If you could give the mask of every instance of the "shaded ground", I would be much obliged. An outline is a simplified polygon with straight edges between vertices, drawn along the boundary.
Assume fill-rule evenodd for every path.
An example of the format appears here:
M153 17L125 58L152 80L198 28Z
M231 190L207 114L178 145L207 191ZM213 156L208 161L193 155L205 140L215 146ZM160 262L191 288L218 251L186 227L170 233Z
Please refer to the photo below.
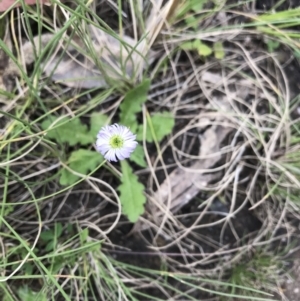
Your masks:
M293 268L291 273L291 277L286 283L284 289L284 293L289 301L299 301L300 299L300 253L299 251L291 255L290 258L292 260L293 264Z
M258 9L265 10L269 10L275 7L279 10L284 10L289 9L296 8L300 5L300 1L298 0L288 0L284 1L272 0L257 0L256 3L256 8ZM281 5L278 5L279 4Z

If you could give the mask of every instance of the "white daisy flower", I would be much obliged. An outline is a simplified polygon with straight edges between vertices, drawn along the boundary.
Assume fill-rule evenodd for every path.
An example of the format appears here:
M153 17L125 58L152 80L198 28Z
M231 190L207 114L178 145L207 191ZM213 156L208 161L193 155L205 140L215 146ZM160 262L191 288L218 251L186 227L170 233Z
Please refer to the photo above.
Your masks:
M97 151L101 153L108 161L113 161L117 162L119 160L123 160L130 157L130 155L136 147L138 143L135 141L136 137L127 127L118 124L114 124L109 126L104 126L99 132L97 136L96 147Z

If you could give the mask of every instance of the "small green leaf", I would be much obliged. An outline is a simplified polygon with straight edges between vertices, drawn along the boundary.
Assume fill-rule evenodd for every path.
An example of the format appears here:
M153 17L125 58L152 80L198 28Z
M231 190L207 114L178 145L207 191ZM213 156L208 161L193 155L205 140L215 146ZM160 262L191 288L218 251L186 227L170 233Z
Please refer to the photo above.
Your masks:
M197 48L199 55L204 56L204 57L208 56L212 54L212 48L208 46L208 45L204 43L199 41L199 43L197 43Z
M123 101L120 106L120 124L127 126L132 128L130 129L133 130L132 126L137 123L136 122L136 113L138 113L142 111L142 104L146 102L148 93L150 86L151 81L148 79L146 80L145 80L139 85L127 93Z
M201 12L202 8L203 10L203 5L209 1L207 0L190 0L191 9L195 12L197 13Z
M179 46L184 50L195 50L194 43L192 41L188 41L183 43Z
M207 0L185 0L187 1L182 1L182 5L178 7L177 18L185 18L187 14L189 11L193 11L197 13L200 13L203 8L203 5L207 3L209 1Z
M89 171L94 170L104 159L100 154L94 151L83 149L79 149L77 150L72 152L70 157L68 161L68 164L71 169L77 172L82 174L87 175ZM71 185L75 183L80 177L75 175L66 169L64 168L62 171L60 179L60 185Z
M211 47L204 43L199 40L196 40L192 41L185 42L179 46L185 50L197 50L199 54L200 55L205 57L211 55L213 51Z
M223 59L225 57L225 53L224 49L223 44L222 42L215 42L213 45L214 55L216 59Z
M24 286L20 288L18 288L17 293L20 299L20 300L25 301L31 301L35 300L46 301L47 299L47 298L44 292L33 292L28 286Z
M58 239L61 235L63 231L63 228L61 223L56 223L55 226L55 234Z
M69 223L68 222L67 227L66 229L68 234L74 233L73 232L73 224Z
M280 44L280 42L278 41L269 39L268 41L267 39L266 45L267 43L268 52L272 53L273 52L279 48Z
M33 267L32 263L28 262L26 262L23 267L24 270L26 275L31 275L33 274L33 270L34 266Z
M188 15L185 19L186 24L191 27L195 29L197 29L198 25L199 27L199 22L194 16L190 15L189 17Z
M51 267L51 273L56 274L66 265L66 263L67 261L69 265L69 260L64 258L61 256L57 256L57 253L55 257L53 260Z
M109 121L109 117L106 115L101 113L95 112L96 113L92 113L90 119L90 134L95 140L98 133L103 126L107 125Z
M131 153L130 160L134 162L138 165L142 167L147 167L147 164L144 157L144 150L142 146L143 145L138 144L136 148L132 154Z
M45 251L48 252L53 251L55 246L54 240L52 240L48 242L45 248Z
M137 176L133 174L132 170L127 161L123 160L125 161L120 161L121 163L122 176L121 179L122 184L117 188L120 192L120 199L121 201L123 214L126 215L131 222L136 222L141 214L143 214L144 210L144 206L146 199L143 193L144 189L144 185L139 182Z
M41 240L44 240L42 241L46 242L50 241L54 239L54 234L53 230L45 230L47 231L43 231L40 236Z
M71 147L77 144L86 145L94 142L95 138L88 133L87 125L82 124L79 118L75 118L71 119L68 117L66 117L57 122L54 129L50 129L47 133L47 137L56 141L59 143L68 143ZM47 130L52 123L58 118L54 116L50 116L48 119L42 122L41 126L43 130Z
M150 120L147 122L151 122L156 139L159 142L167 135L171 133L173 128L175 124L174 116L169 112L165 111L160 113L156 113L151 116L151 121ZM147 142L153 142L154 140L154 136L153 138L151 130L148 126L146 137Z
M87 242L87 240L89 233L89 229L87 228L84 229L79 232L79 234L81 243L83 244Z

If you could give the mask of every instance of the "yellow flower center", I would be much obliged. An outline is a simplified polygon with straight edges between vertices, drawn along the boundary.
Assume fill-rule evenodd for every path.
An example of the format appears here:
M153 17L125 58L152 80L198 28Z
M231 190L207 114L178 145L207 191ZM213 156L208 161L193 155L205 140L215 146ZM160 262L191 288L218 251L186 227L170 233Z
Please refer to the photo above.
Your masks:
M114 135L110 138L109 143L110 147L114 149L118 149L123 147L124 141L124 140L121 136L117 135Z

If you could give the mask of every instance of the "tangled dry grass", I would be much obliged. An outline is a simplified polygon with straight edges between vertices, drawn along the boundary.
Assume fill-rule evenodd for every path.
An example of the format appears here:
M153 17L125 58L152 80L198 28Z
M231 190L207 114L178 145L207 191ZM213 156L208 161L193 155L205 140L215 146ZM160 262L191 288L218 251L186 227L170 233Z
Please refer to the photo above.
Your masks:
M70 300L148 300L150 295L157 300L196 300L200 298L214 300L231 300L235 294L256 300L267 300L244 287L272 293L285 300L281 282L288 268L288 256L299 244L299 136L299 114L298 88L290 84L290 75L298 66L292 50L285 44L275 53L269 53L260 41L265 37L257 28L230 26L234 19L245 13L220 5L216 14L210 9L203 9L200 29L190 30L183 19L176 19L176 13L181 1L129 1L122 7L122 31L131 36L134 43L141 39L140 23L148 36L141 45L132 77L117 89L108 88L89 91L54 83L36 66L30 66L35 59L25 60L28 52L22 52L22 34L30 29L28 17L59 29L67 42L70 36L66 28L72 29L80 39L84 36L85 22L96 23L103 19L114 30L119 26L115 19L108 20L110 15L118 16L120 2L100 1L85 12L82 24L74 22L68 28L62 25L72 20L75 11L62 4L55 4L52 19L28 10L27 15L16 9L17 22L13 21L13 12L9 30L11 38L5 50L14 49L23 64L23 69L15 65L18 57L10 57L10 63L1 70L2 87L7 90L1 97L1 188L3 196L1 207L1 294L8 300L24 300L20 291L14 293L15 287L26 287L38 300ZM137 84L145 74L145 58L152 55L147 73L151 80L151 87L140 118L145 125L148 113L165 109L173 113L176 121L173 133L161 143L148 144L144 138L143 145L147 167L142 169L136 166L135 172L146 186L147 205L145 213L134 226L121 215L121 205L116 187L117 177L121 175L118 165L109 164L91 175L77 174L82 180L78 185L63 188L59 183L59 171L72 147L53 143L41 127L41 120L52 112L63 116L79 116L84 121L95 110L103 112L115 121L118 108L123 98L122 91L128 82ZM196 51L182 49L181 44L197 39L208 43L223 42L225 53L224 59L202 58ZM85 49L76 49L96 66L91 40L85 39ZM61 39L52 33L52 40L48 50L61 46ZM49 58L42 48L35 49L29 39L29 49L43 53L43 58ZM148 12L146 21L141 23L142 11ZM290 61L283 55L284 51L290 54ZM40 293L37 298L34 293L37 289Z

